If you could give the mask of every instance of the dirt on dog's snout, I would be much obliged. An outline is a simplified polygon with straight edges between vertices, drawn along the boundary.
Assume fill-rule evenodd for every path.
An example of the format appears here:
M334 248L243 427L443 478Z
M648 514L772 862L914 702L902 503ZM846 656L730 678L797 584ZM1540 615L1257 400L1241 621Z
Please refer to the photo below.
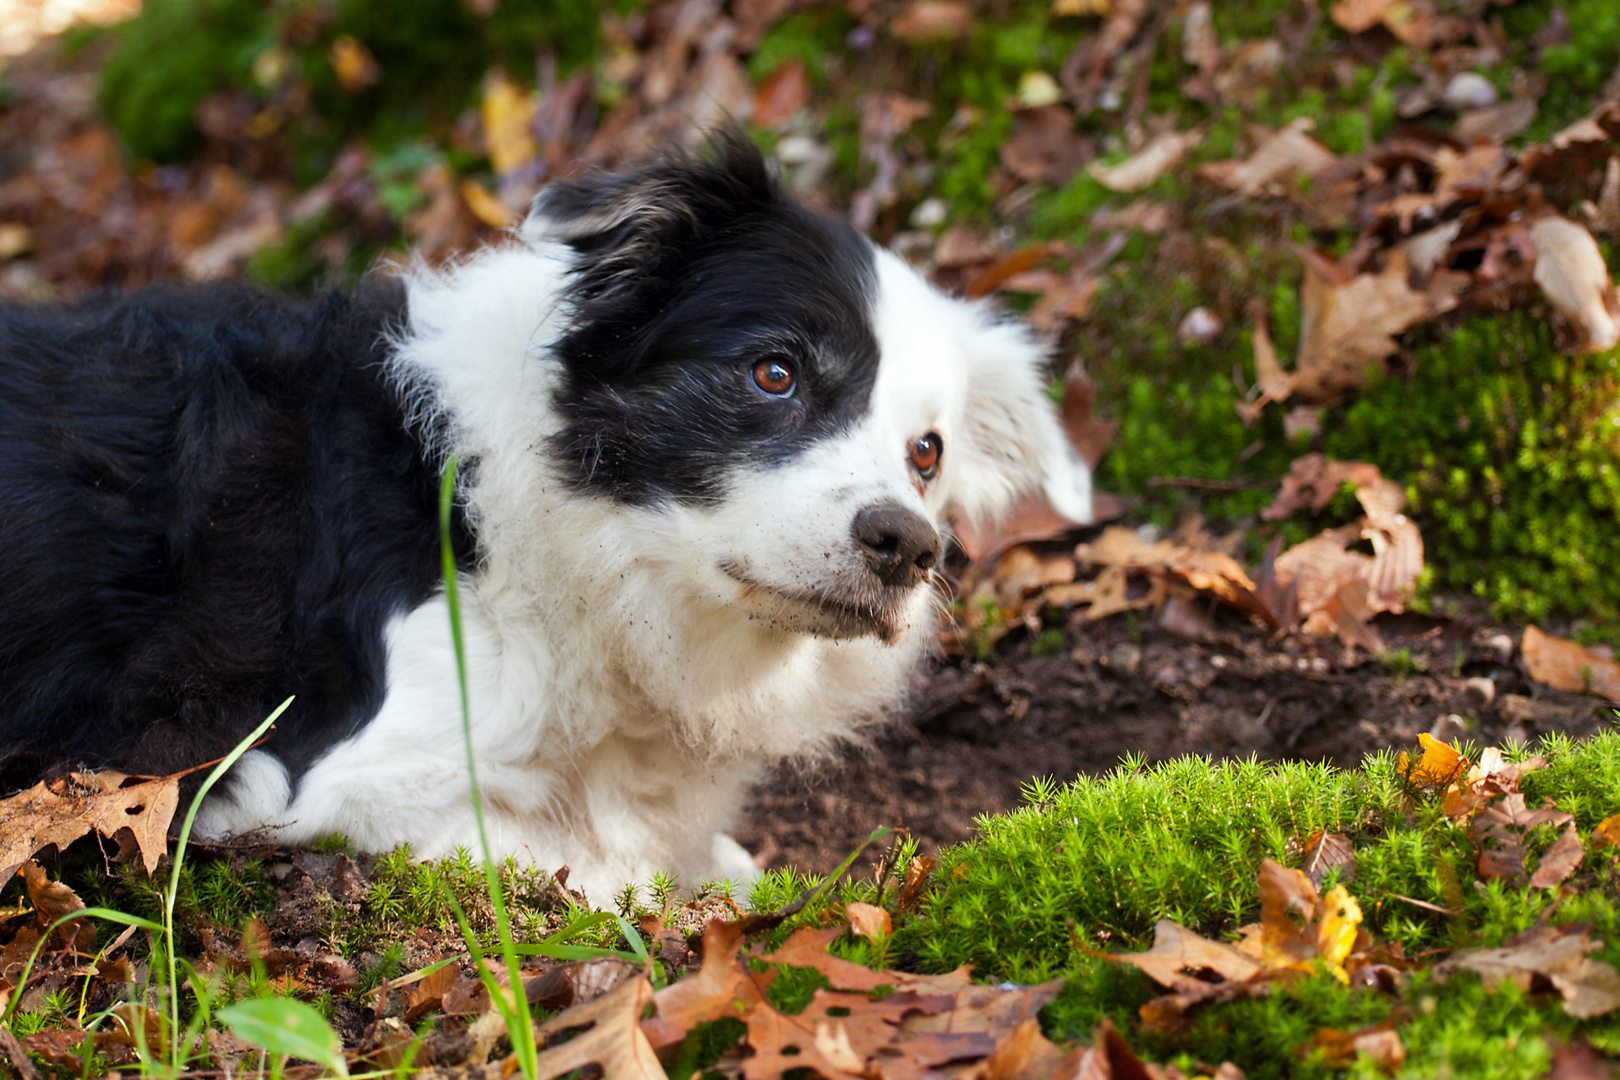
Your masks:
M991 663L935 662L917 672L910 706L866 748L850 748L839 761L813 772L787 765L758 786L738 838L765 867L828 872L879 825L903 826L929 851L970 837L976 816L1019 806L1021 786L1038 775L1065 779L1110 771L1129 753L1151 762L1189 754L1242 758L1323 760L1350 767L1380 747L1413 745L1419 732L1500 744L1551 733L1592 734L1608 724L1613 712L1596 699L1554 691L1527 678L1512 651L1518 635L1503 627L1408 617L1380 623L1393 658L1345 667L1338 645L1300 637L1273 641L1232 619L1213 643L1186 643L1158 627L1114 619L1068 626L1064 651L1035 656L1031 638L1002 642Z

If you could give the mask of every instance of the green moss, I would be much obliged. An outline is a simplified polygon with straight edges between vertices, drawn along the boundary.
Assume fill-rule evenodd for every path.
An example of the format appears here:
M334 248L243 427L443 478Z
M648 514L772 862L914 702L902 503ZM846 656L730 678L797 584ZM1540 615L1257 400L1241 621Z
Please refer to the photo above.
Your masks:
M1612 622L1620 613L1620 470L1620 374L1615 353L1573 358L1556 353L1544 316L1519 311L1504 317L1473 319L1448 332L1436 331L1412 351L1414 367L1410 378L1384 380L1346 407L1324 445L1331 457L1368 458L1407 483L1439 586L1469 590L1491 601L1501 613L1539 619L1558 609Z
M978 839L942 853L936 875L940 888L919 917L899 926L894 943L930 971L972 962L979 978L1030 981L1063 975L1067 989L1042 1015L1049 1033L1058 1038L1083 1038L1098 1020L1111 1016L1142 1051L1158 1060L1234 1061L1254 1077L1332 1076L1326 1064L1301 1051L1322 1027L1350 1029L1394 1018L1409 1055L1401 1076L1537 1077L1547 1070L1549 1040L1587 1039L1603 1049L1620 1041L1620 1022L1611 1017L1577 1023L1552 999L1505 986L1489 991L1466 972L1443 984L1421 971L1396 999L1348 988L1323 975L1279 986L1267 997L1204 1008L1173 1036L1136 1030L1136 1011L1155 991L1140 973L1097 956L1145 948L1155 919L1172 918L1216 938L1257 916L1256 872L1263 857L1296 863L1299 840L1318 828L1349 833L1357 849L1357 874L1350 891L1360 899L1366 928L1380 941L1400 943L1408 955L1469 945L1495 946L1543 918L1555 891L1478 881L1466 828L1443 817L1427 796L1412 804L1387 752L1349 773L1321 765L1179 760L1150 768L1128 761L1112 774L1062 787L1043 781L1030 785L1025 809L981 820ZM1609 733L1579 745L1551 739L1540 748L1552 765L1526 779L1526 800L1550 799L1574 813L1583 832L1620 808L1620 737ZM1620 963L1620 915L1613 903L1619 863L1595 852L1556 911L1554 922L1590 922L1604 944L1596 958Z

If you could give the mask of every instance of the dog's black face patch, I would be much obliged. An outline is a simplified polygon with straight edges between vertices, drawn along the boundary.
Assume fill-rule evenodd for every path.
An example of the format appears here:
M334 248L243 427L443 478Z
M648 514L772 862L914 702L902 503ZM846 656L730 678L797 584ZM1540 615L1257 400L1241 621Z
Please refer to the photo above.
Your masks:
M726 474L742 466L780 464L816 440L842 430L867 411L879 353L869 318L876 273L871 247L853 229L801 207L773 180L757 150L738 132L720 134L704 159L676 158L626 176L554 185L537 208L553 234L580 252L567 297L572 323L555 346L565 373L555 402L566 424L551 446L563 473L577 489L639 506L669 498L695 503L719 496ZM781 393L783 370L792 381Z

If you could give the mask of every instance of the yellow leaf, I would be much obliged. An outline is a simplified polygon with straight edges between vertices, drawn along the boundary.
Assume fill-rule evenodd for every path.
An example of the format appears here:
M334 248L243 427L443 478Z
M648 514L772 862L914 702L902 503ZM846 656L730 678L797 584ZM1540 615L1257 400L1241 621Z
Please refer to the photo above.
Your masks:
M516 224L519 215L509 208L474 179L468 178L462 182L459 189L464 201L473 214L481 221L490 227L504 229Z
M1459 777L1467 761L1452 747L1426 733L1420 733L1418 738L1424 752L1422 758L1413 766L1404 751L1400 756L1400 767L1403 775L1413 783L1424 785L1437 785L1446 784Z
M1592 833L1592 847L1612 846L1620 847L1620 815L1613 815L1602 820Z
M497 72L486 83L481 108L485 144L492 167L498 175L506 176L528 164L539 151L530 129L531 122L537 103L537 96Z
M339 82L346 92L355 93L377 83L381 76L380 66L373 55L364 44L352 35L344 34L334 39L330 52L330 61Z
M1341 980L1347 980L1342 964L1353 950L1362 914L1358 904L1343 885L1337 885L1324 896L1321 903L1322 914L1317 936L1317 954Z
M1051 13L1056 16L1108 16L1112 10L1111 0L1054 0Z

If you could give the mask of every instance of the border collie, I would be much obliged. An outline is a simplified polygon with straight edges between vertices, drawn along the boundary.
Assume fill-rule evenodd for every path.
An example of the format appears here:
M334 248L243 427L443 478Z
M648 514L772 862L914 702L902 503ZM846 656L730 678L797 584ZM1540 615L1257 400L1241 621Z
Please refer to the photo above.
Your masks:
M454 532L467 647L474 750L494 850L548 867L565 865L596 902L662 868L688 881L753 878L755 863L725 832L767 764L822 752L898 702L933 632L942 537L949 513L990 518L1033 487L1076 522L1090 518L1090 481L1045 395L1043 354L1023 328L932 289L915 271L844 225L794 203L744 136L723 131L698 155L669 155L631 173L559 182L544 191L515 238L442 273L422 270L309 302L232 287L164 287L59 306L0 306L0 783L18 787L72 764L163 774L221 756L287 695L297 695L269 742L244 757L198 819L204 836L264 831L295 845L340 832L368 851L408 844L422 858L477 845L439 543L437 485L450 455L463 462Z

